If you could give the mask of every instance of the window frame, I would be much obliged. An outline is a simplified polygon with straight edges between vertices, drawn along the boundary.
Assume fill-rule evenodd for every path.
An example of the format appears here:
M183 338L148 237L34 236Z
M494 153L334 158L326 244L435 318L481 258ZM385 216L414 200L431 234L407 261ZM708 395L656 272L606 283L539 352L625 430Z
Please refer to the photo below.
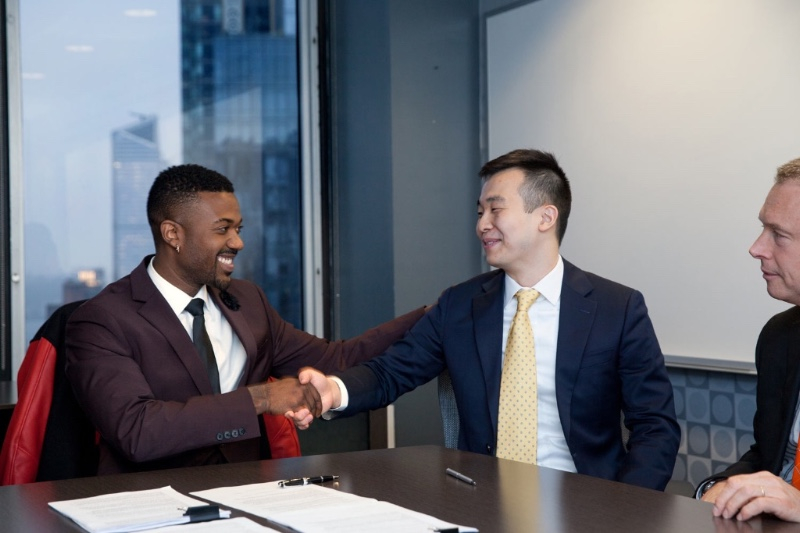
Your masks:
M3 148L7 149L7 166L3 164L3 170L7 169L8 174L3 177L3 182L8 188L8 198L2 200L2 208L8 210L8 231L0 239L3 244L3 252L9 254L0 260L9 267L0 280L7 292L3 292L0 302L3 311L9 310L10 314L2 317L3 330L8 332L7 338L2 338L2 380L15 380L28 341L25 337L24 222L23 201L23 174L21 72L19 9L19 0L5 0L5 44L6 56L1 60L5 62L3 73L6 96L4 112L7 119L7 137L3 139Z
M21 74L19 0L1 0L0 5L5 23L0 38L5 46L6 54L0 61L0 122L4 126L0 134L0 218L9 220L0 231L0 307L0 381L14 381L28 345L25 329L24 195ZM317 18L317 3L309 0L296 0L297 23L300 120L301 201L302 271L304 330L322 336L326 330L323 293L326 270L323 258L323 232L320 166L320 139Z

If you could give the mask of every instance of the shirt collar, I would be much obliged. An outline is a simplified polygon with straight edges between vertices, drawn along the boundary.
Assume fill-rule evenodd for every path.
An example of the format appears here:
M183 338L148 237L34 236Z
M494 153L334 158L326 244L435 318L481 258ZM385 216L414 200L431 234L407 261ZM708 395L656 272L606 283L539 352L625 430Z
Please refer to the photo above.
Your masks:
M179 315L184 311L186 307L193 298L200 298L204 300L206 307L208 307L208 297L206 285L203 285L195 296L191 297L162 277L155 269L152 258L146 270L156 287L176 314Z
M543 297L553 305L559 305L564 272L564 266L562 258L559 253L557 263L554 268L537 283L533 286L540 294ZM518 290L531 287L522 287L506 273L505 278L504 307L513 299Z

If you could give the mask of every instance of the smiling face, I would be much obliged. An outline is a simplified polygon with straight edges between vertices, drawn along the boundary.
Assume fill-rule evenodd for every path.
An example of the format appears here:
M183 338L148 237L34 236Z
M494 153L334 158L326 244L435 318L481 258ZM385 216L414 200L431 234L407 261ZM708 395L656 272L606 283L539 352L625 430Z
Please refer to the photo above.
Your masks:
M774 298L796 305L800 305L800 180L792 179L776 185L771 189L759 214L764 229L748 251L752 256L760 261L763 276L767 283L768 293Z
M172 267L175 278L167 279L190 295L195 295L202 285L210 285L224 291L229 286L234 268L234 257L245 246L240 236L242 220L238 201L233 193L223 192L199 192L196 201L185 206L174 222L177 241L173 241L180 246L180 252L172 256L174 261Z
M476 232L485 252L487 262L491 266L504 269L514 280L524 286L531 286L553 268L557 260L558 248L555 226L558 211L553 205L547 204L537 207L531 212L527 212L519 189L525 179L522 169L512 168L495 174L484 183L478 203L478 217Z

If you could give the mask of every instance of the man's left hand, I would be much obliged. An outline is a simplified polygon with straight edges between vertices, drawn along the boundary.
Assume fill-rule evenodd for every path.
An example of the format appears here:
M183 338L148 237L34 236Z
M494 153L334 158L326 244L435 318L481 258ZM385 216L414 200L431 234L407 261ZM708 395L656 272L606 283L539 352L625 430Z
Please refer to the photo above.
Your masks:
M779 477L768 472L764 471L751 474L738 475L728 478L724 488L716 497L713 510L714 516L746 520L763 513L770 513L786 521L800 522L800 492L791 485Z

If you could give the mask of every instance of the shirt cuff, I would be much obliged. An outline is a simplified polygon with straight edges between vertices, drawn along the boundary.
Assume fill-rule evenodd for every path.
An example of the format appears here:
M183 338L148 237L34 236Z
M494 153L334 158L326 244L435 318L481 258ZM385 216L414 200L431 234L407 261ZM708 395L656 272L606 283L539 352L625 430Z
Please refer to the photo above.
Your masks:
M349 403L349 395L347 390L344 384L341 379L335 376L327 376L332 380L338 385L340 392L340 403L339 407L333 408L326 412L322 414L322 418L328 420L334 418L334 413L339 412L344 410L348 407Z

